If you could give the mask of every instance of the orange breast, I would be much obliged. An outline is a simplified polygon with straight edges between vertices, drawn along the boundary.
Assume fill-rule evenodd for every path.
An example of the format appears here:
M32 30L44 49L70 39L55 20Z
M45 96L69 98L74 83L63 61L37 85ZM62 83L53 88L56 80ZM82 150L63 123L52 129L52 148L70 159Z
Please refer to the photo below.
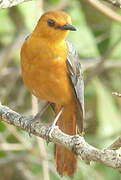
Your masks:
M33 95L34 94L37 98L42 99L51 102L61 104L68 104L73 98L71 86L69 82L69 79L67 73L67 69L66 62L67 52L66 47L58 47L49 49L46 47L45 49L43 46L39 48L38 52L32 52L34 48L32 50L28 49L31 48L28 46L27 48L27 44L24 44L23 48L22 46L21 57L22 73L23 79L26 85ZM64 51L65 48L65 53Z

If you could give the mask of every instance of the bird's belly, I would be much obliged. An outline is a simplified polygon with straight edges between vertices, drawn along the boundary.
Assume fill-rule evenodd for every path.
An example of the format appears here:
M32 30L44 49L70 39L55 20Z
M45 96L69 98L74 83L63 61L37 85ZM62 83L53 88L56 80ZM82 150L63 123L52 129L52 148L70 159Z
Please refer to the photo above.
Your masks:
M40 70L24 72L22 73L27 73L23 75L25 83L28 88L31 92L33 94L38 98L44 100L55 103L64 104L68 104L72 99L73 98L72 93L72 89L66 72L65 69L61 68L60 69L56 69L50 70L52 69L46 70Z

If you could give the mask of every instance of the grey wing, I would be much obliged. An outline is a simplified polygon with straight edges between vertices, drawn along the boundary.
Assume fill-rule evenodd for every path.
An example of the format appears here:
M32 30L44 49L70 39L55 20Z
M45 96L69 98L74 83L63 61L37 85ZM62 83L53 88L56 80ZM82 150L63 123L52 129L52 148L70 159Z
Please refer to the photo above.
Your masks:
M79 60L75 49L73 45L68 40L67 42L68 50L67 65L69 78L71 82L73 89L74 94L76 98L77 106L77 124L79 132L82 133L83 129L84 110L84 84L83 77L82 66Z

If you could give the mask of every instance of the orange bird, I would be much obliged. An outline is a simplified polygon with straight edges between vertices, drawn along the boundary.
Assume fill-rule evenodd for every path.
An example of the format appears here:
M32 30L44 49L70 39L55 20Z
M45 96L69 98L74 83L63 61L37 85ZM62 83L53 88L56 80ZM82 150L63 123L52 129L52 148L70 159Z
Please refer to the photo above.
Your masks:
M62 131L70 135L76 135L77 131L82 134L83 130L84 102L83 87L84 87L83 82L81 66L80 62L78 60L75 50L72 45L72 44L65 40L69 32L70 31L74 31L77 29L71 24L71 19L69 15L62 11L51 11L42 15L38 22L38 23L31 35L26 39L22 47L21 52L21 58L22 74L24 82L27 87L33 95L34 95L39 99L44 100L50 103L56 104L54 110L56 114L63 108L63 110L56 124L57 124ZM76 156L71 152L64 147L56 145L55 152L55 158L57 169L60 175L73 176L76 168Z

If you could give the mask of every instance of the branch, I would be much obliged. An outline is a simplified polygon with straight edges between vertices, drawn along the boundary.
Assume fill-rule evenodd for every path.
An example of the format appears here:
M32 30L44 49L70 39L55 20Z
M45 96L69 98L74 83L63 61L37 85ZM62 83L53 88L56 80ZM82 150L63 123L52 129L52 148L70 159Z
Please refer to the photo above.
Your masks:
M121 146L121 137L118 137L115 142L111 144L108 148L108 149L115 150L119 149Z
M25 36L25 32L21 31L23 32L19 33L15 39L15 40L12 41L7 47L8 48L6 48L2 51L0 53L0 73L4 68L5 67L6 67L12 58L14 53L15 53L15 49L20 48L22 44L22 40Z
M70 136L64 133L56 127L53 131L51 136L50 141L57 143L63 146L64 146L72 151L87 163L90 163L90 161L93 161L102 163L108 166L118 170L120 173L121 171L121 155L115 151L111 149L108 149L100 150L92 146L85 142L84 137L77 135ZM27 125L29 120L30 122L32 119L28 117L23 116L17 113L5 106L0 105L0 115L1 121L3 121L9 124L11 124L23 130L28 131ZM43 138L46 139L46 133L48 129L48 126L40 122L35 122L37 123L33 123L31 127L31 133L35 135ZM113 148L114 150L114 145Z
M117 96L117 97L121 98L121 93L116 92L112 92L112 94Z
M99 75L103 70L105 68L103 68L106 61L112 54L117 47L121 41L121 36L106 52L101 58L98 64L96 64L95 68L94 66L92 71L93 72L91 72L85 81L85 86L87 86L87 85L94 77Z
M102 71L109 69L121 69L121 61L119 60L115 61L115 58L114 60L110 59L107 59L104 63ZM81 59L80 61L82 62L83 66L83 70L85 71L89 71L93 70L93 69L100 61L100 59L99 58L95 59L91 59L90 57L90 62L86 62L85 64L85 61Z
M0 0L0 8L9 8L13 6L15 6L21 3L26 2L31 0Z
M102 0L109 3L119 8L121 8L121 0Z
M106 6L105 4L101 3L101 1L97 0L87 0L93 7L97 9L105 15L111 19L116 22L121 23L121 16L112 9ZM111 1L116 1L114 0L113 0Z

